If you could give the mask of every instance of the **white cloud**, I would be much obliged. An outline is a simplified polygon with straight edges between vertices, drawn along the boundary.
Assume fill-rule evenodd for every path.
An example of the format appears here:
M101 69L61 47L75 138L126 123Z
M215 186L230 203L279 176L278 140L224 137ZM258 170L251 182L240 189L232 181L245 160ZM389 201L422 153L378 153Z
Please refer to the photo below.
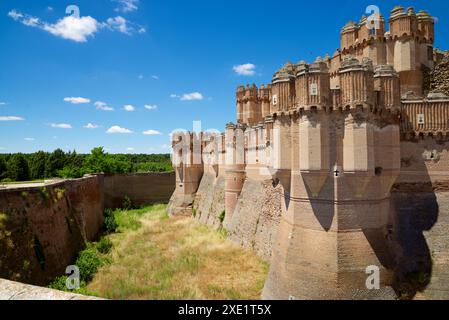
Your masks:
M203 95L201 93L197 92L192 92L194 93L184 94L180 99L180 100L185 101L202 100L203 100Z
M87 98L79 97L68 97L64 98L64 101L67 102L74 104L86 104L91 102L91 100Z
M50 6L48 6L47 9L47 11L52 12L54 11L54 8Z
M132 147L129 147L125 150L129 151L133 151L136 149Z
M145 105L144 107L148 110L155 110L159 107L156 105Z
M127 24L128 21L124 18L120 16L118 16L113 18L108 18L107 21L108 26L113 29L125 34L131 34L131 28L130 30Z
M131 35L135 33L137 33L141 34L146 32L146 29L140 25L132 22L121 16L117 16L112 18L112 17L107 19L106 23L102 24L107 27L111 30L118 31L122 33L127 35Z
M33 138L24 138L25 141L28 141L31 142L36 140Z
M159 80L160 79L159 76L155 75L150 76L155 80Z
M125 111L131 112L135 111L135 107L132 105L124 105L123 108Z
M8 16L12 18L13 20L17 21L22 18L24 17L22 13L19 12L14 9L12 10L8 13Z
M138 78L139 79L141 80L145 78L144 77L143 75L139 75Z
M147 130L143 132L142 133L142 134L147 135L161 135L162 133L156 130Z
M94 103L95 107L99 110L108 111L114 111L114 108L108 106L107 103L100 101L98 101Z
M0 116L0 121L23 121L26 120L22 117L14 116Z
M113 126L107 130L106 133L111 134L128 134L132 133L132 131L128 129L120 127L121 126Z
M52 128L63 129L72 129L72 125L64 123L56 124L54 123L50 125Z
M84 126L84 128L89 129L95 129L99 128L99 126L95 124L89 123L88 124Z
M181 96L180 96L176 94L171 94L170 97L173 98L178 98L182 101L190 101L199 100L203 100L204 98L202 94L198 92L191 92L193 93L184 94Z
M248 63L246 64L238 65L233 67L234 72L238 74L238 75L249 76L253 76L257 73L255 71L256 66L254 64Z
M138 10L139 0L114 0L112 1L118 3L118 7L114 9L116 10L114 11L126 13Z
M3 106L7 104L6 102L0 102L0 106Z
M104 22L100 22L90 16L79 17L73 16L67 16L59 20L55 23L49 23L41 20L37 17L22 13L14 9L9 12L8 15L12 19L30 27L35 27L50 33L55 36L80 43L87 42L89 38L93 38L95 34L104 28L121 32L130 35L134 33L142 33L146 32L146 29L140 25L129 21L122 17L118 16L113 18L109 18Z

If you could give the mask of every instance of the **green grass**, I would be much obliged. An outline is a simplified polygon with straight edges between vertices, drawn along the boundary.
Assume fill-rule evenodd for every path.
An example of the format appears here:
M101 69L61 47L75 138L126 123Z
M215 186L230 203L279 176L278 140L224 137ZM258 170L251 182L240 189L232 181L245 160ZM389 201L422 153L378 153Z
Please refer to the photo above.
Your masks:
M117 232L106 236L113 244L110 253L105 255L109 262L100 266L92 282L87 284L86 290L95 293L99 296L111 299L146 299L153 300L204 299L259 299L268 271L268 266L252 252L244 250L225 238L225 234L216 232L188 217L168 218L165 205L156 205L134 210L114 210L113 215L117 225Z

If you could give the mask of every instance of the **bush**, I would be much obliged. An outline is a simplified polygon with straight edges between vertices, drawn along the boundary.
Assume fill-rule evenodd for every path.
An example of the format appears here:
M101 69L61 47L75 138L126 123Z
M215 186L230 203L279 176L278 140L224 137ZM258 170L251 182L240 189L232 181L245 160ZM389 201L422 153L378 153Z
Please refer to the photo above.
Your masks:
M89 282L92 280L99 267L103 266L103 261L99 255L95 247L89 244L89 247L80 253L77 259L75 265L79 268L80 272L80 278L82 281Z
M127 210L132 210L133 208L133 204L131 200L128 196L125 196L124 201L123 199L122 209Z
M104 237L100 239L100 240L96 245L97 250L102 254L108 254L111 250L113 246L112 242L108 238Z
M105 216L104 227L105 233L114 233L117 231L118 225L115 215L115 212L111 209L106 209L105 212Z
M223 223L225 218L225 210L223 210L220 214L218 218L219 218L220 222Z

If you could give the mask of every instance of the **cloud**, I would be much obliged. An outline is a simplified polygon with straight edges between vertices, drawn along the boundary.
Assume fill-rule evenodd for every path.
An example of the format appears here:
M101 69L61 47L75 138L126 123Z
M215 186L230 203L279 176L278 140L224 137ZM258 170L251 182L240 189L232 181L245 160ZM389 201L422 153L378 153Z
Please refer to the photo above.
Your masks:
M254 64L248 63L246 64L238 65L233 67L234 72L238 74L238 75L247 76L253 76L256 74L255 70L256 66Z
M118 7L114 9L116 10L114 11L126 13L136 11L138 10L139 0L114 0L112 1L118 3Z
M52 128L63 129L72 129L72 125L64 123L56 124L54 123L50 125Z
M191 92L193 93L184 94L181 96L180 96L176 94L171 94L170 97L173 98L178 98L182 101L190 101L199 100L203 100L204 98L202 94L198 92Z
M151 110L149 111L154 110L155 110L159 107L156 105L146 105L144 106L147 110Z
M135 33L137 33L141 34L146 32L146 29L140 25L129 21L121 16L117 16L112 18L108 18L104 26L108 27L111 30L119 31L120 32L127 35L131 35Z
M125 111L131 112L135 111L135 107L132 105L124 105L123 108Z
M155 80L159 80L160 79L159 76L155 75L150 76Z
M94 104L96 108L96 109L106 111L114 111L114 108L108 106L107 103L100 101L95 102Z
M67 102L74 104L86 104L91 102L91 100L87 98L79 97L68 97L64 98L64 101Z
M144 79L144 76L143 75L139 75L138 78L140 80Z
M132 133L132 131L128 129L120 127L121 126L113 126L107 130L106 133L111 134L128 134Z
M25 141L28 141L31 142L36 140L33 138L24 138Z
M147 131L143 131L142 134L145 135L162 135L162 133L156 130L145 130Z
M88 124L84 126L84 128L89 129L95 129L99 128L99 126L95 124L89 123Z
M0 102L0 106L3 106L7 104L6 102Z
M140 25L129 21L124 18L119 16L107 19L106 22L100 22L90 16L78 17L71 15L58 20L56 23L49 23L41 20L37 17L22 13L14 9L7 14L12 19L25 25L30 27L34 27L45 31L55 36L80 43L86 42L102 29L106 28L113 31L118 31L130 35L134 33L142 33L146 32L146 29Z
M26 120L22 117L14 116L0 116L0 121L23 121Z
M125 150L129 151L133 151L136 149L132 147L129 147Z

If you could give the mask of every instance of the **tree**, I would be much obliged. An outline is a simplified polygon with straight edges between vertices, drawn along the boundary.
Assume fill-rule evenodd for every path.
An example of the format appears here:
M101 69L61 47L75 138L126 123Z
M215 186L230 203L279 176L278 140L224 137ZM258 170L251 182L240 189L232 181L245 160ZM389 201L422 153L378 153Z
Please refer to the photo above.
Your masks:
M59 149L57 149L47 157L45 173L46 178L52 178L56 176L58 170L60 170L64 168L66 160L66 156L63 150Z
M34 180L41 179L45 178L45 174L47 157L47 153L43 152L44 151L40 151L36 153L35 153L31 156L29 164L30 172L30 178Z
M0 157L0 180L1 180L7 177L7 166L5 161L3 157L1 155Z
M85 172L90 173L109 173L106 171L111 171L108 169L107 162L107 155L104 151L103 147L100 147L92 149L91 154L86 157L84 165L85 169Z
M25 158L23 154L19 153L15 154L13 154L8 161L7 166L8 176L11 180L16 181L25 181L29 180L29 170L28 163Z

